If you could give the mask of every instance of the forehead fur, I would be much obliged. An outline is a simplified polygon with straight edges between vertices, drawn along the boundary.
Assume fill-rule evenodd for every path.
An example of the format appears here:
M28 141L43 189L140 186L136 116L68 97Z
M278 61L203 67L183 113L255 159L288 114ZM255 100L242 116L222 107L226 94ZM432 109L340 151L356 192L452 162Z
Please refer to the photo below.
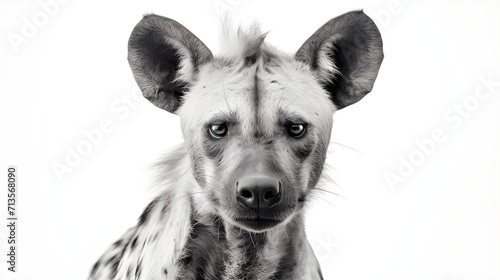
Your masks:
M256 125L257 116L269 123L277 123L280 114L290 117L297 117L320 124L330 118L335 108L329 97L308 65L294 59L292 55L281 52L265 42L265 34L261 32L256 24L246 31L240 28L235 32L230 32L229 28L224 28L221 38L221 52L208 63L201 67L196 80L184 97L184 104L178 112L185 127L196 127L219 118L223 120L233 118L242 125L242 130L250 133Z

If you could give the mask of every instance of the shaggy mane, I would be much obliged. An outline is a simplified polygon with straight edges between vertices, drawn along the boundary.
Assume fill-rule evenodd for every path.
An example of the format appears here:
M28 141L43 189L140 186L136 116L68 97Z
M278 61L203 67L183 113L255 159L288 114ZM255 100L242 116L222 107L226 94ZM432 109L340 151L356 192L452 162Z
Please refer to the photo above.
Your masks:
M269 58L278 56L277 50L265 42L268 32L262 32L262 31L258 23L251 24L249 28L244 28L241 26L236 29L231 19L225 18L222 22L221 26L222 26L219 38L220 51L218 56L222 59L241 62L246 66L252 65L259 60L267 61Z

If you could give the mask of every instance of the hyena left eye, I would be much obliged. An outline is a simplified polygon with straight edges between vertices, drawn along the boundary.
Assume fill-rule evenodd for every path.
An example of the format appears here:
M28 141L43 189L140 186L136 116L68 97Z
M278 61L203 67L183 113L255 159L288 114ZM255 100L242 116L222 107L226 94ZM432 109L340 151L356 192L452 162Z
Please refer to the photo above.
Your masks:
M226 124L214 124L209 127L209 132L211 136L218 139L223 137L228 134L227 133L228 130Z
M289 124L287 130L288 135L289 135L295 138L299 138L303 136L305 134L306 130L306 125L304 124Z

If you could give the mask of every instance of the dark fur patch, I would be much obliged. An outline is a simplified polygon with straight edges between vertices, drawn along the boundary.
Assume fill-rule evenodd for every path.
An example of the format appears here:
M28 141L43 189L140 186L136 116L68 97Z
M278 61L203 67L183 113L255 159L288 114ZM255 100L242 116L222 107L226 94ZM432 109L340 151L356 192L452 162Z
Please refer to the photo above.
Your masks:
M127 274L126 275L127 279L131 279L130 278L132 275L132 267L129 267L127 270Z
M94 265L92 268L90 275L91 277L94 276L98 269L101 264L101 259L99 259Z
M184 270L187 272L186 279L204 280L205 279L222 279L222 274L224 270L225 252L227 249L227 243L225 239L224 229L220 218L214 217L213 220L215 222L209 224L205 224L193 216L191 220L192 228L190 239L183 253L183 257L179 260L179 264L183 266Z
M226 145L225 145L227 141L226 142L224 138L216 140L210 139L206 139L204 142L204 148L206 156L212 160L221 161L223 156L223 152ZM206 136L209 137L211 136Z
M158 197L151 201L145 209L140 217L138 222L138 226L140 226L147 222L148 219L151 211L155 207L159 200L159 197Z
M246 66L250 66L254 64L255 64L256 60L257 62L258 56L256 52L255 54L253 54L249 56L245 57L245 64Z
M318 143L315 148L314 155L311 155L315 158L312 162L312 167L310 171L310 173L308 185L309 188L313 188L317 183L323 171L324 163L326 159L326 151L328 147L327 145L320 143Z
M122 244L122 240L120 239L118 240L111 245L114 247L118 247Z
M138 277L139 279L142 272L142 260L140 261L139 262L136 268L135 274L136 280Z
M122 256L121 254L111 257L106 263L106 266L110 267L111 271L111 278L113 278L116 276L119 263L120 263Z
M138 236L135 236L132 240L130 245L130 249L132 252L135 248L137 244Z
M258 113L259 109L260 98L259 85L259 81L257 73L259 72L258 68L257 66L255 71L256 71L254 75L254 82L253 80L254 86L253 90L254 98L254 102L255 112Z
M296 148L294 149L294 153L297 157L299 159L300 163L304 162L311 154L313 150L314 146L314 140L310 139L300 139L296 141L301 141L300 145Z

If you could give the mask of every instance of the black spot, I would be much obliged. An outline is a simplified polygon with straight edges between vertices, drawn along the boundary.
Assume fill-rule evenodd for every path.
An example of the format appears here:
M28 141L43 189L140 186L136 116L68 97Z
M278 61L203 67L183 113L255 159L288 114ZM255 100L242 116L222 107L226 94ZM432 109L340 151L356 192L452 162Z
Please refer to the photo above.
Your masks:
M134 250L135 246L136 248L138 236L136 236L131 242L131 248L130 246L131 251Z
M249 56L245 57L245 64L246 66L250 66L254 64L255 64L256 60L257 62L258 55L259 54L255 53Z
M164 274L167 275L168 275L168 270L165 268L163 271Z
M120 239L118 240L117 241L113 243L113 247L118 247L122 244L122 240Z
M98 271L97 270L101 264L101 260L100 260L96 262L92 268L90 276L96 275L94 274Z
M168 211L170 205L170 201L167 199L162 203L164 203L162 207L161 212L162 214L166 214Z
M265 140L263 144L267 146L272 145L274 142L274 140L266 140L266 142Z
M142 259L141 262L140 260L136 269L135 276L136 278L140 278L140 276L142 272Z
M190 255L186 255L188 256L184 256L181 260L180 258L180 263L183 265L187 265L192 261L192 257Z
M156 232L152 240L152 242L155 242L158 238L160 234L159 232Z
M106 266L109 266L111 271L111 278L113 278L116 276L117 272L118 266L121 260L121 255L116 255L112 257L106 262Z
M127 270L127 274L126 275L127 279L131 279L130 278L132 274L132 269L130 266Z
M273 80L269 83L279 83L275 80Z
M254 133L253 137L256 139L262 139L264 136L264 134L262 130L256 127Z
M152 210L156 205L158 203L159 197L157 197L146 207L139 219L138 225L140 226L142 225L148 220L150 213Z

